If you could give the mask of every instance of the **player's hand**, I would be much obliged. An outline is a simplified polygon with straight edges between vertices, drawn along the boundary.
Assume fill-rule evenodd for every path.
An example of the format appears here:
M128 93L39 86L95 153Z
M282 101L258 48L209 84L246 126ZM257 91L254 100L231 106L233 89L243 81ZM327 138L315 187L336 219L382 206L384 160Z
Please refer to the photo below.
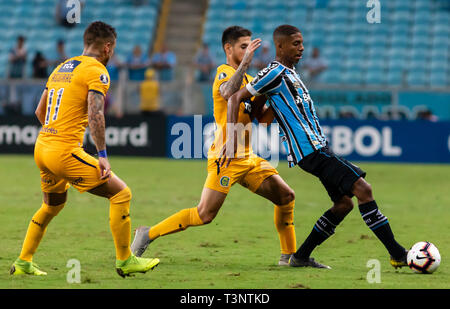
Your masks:
M101 173L100 178L101 180L109 178L111 175L111 167L109 162L107 158L103 157L99 157L99 161L100 175Z
M249 45L248 45L243 58L242 62L250 64L253 58L254 54L254 53L261 45L262 40L258 38L253 40L252 40Z
M225 168L227 168L230 164L232 160L235 156L237 151L237 137L235 134L234 138L228 139L224 146L223 146L222 150L220 154L219 161L220 167L222 167L226 162Z

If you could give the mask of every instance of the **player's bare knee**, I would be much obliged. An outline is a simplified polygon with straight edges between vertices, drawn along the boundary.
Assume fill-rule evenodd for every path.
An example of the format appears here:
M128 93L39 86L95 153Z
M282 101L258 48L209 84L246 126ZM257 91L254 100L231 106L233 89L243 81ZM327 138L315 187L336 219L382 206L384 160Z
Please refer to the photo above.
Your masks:
M353 188L353 194L357 197L360 202L369 201L373 199L372 188L372 186L362 178L360 178L354 183Z
M205 209L205 210L201 212L199 210L199 216L203 223L204 224L208 224L212 222L213 221L217 214L217 212L213 210L209 209Z
M210 212L202 212L204 213L199 212L199 216L203 223L204 224L208 224L212 222L216 216L216 213Z
M280 196L279 201L280 202L276 204L278 205L286 205L290 203L295 200L295 192L290 188L288 188L284 193L284 194Z
M64 207L65 206L65 202L59 205L49 205L44 202L43 206L42 206L46 212L50 214L50 215L54 217L57 216Z
M67 190L66 192L60 193L49 193L43 192L43 197L44 203L45 203L50 206L58 206L62 204L66 203L67 199Z
M347 214L351 212L354 207L352 199L348 197L345 196L337 202L335 202L332 208L332 212L339 218L344 218Z
M217 214L218 213L201 204L199 204L197 208L198 210L198 214L203 224L208 224L212 222L216 216Z
M354 205L352 199L348 198L350 199L345 199L343 205L344 210L348 211L347 212L347 213L351 211L354 207Z
M113 196L109 198L110 201L114 203L125 203L131 201L132 197L132 193L130 188L127 186L119 192Z
M295 191L290 188L289 188L288 192L286 196L287 201L286 205L288 203L290 203L295 200Z

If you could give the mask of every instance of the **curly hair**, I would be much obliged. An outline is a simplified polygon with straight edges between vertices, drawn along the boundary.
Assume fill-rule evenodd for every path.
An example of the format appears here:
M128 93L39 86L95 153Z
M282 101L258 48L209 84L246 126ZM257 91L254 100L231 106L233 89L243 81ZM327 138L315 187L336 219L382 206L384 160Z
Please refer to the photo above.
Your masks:
M90 24L86 29L83 36L84 44L87 46L98 43L108 41L113 41L116 39L117 35L115 28L103 22L99 21L95 21Z

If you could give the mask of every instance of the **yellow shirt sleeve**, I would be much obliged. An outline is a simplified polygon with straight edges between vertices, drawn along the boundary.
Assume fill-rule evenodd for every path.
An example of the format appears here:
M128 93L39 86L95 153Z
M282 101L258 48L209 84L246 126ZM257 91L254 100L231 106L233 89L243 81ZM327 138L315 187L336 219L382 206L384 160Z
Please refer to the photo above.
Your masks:
M219 89L222 84L227 81L232 77L235 72L234 68L228 65L220 65L222 66L218 67L217 72L214 83L216 88Z
M102 93L105 97L110 85L110 78L108 72L105 67L101 67L100 65L90 65L84 72L86 79L86 83L88 87L88 91L93 91Z

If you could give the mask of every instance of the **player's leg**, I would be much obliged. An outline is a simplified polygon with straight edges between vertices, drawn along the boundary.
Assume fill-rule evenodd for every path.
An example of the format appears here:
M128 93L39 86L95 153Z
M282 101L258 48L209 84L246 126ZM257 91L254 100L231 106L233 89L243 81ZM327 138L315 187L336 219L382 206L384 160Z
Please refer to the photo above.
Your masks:
M131 248L132 252L137 256L141 256L152 241L162 236L163 236L185 230L189 227L194 226L198 226L210 223L215 217L219 211L227 195L228 194L204 187L202 193L200 202L197 207L187 208L177 212L153 226L142 226L136 229L135 236Z
M333 202L333 206L324 213L316 222L311 232L291 259L290 265L295 267L302 266L309 266L319 268L331 268L316 262L310 256L313 250L334 234L336 228L353 208L352 195L349 189L345 190L347 183L353 184L361 175L366 175L363 171L357 168L350 170L348 165L344 162L340 160L327 148L326 148L309 155L298 164L302 169L314 175L319 178Z
M44 190L53 190L57 192L64 191L60 193L55 193L43 192L43 201L40 207L33 216L29 224L19 257L14 263L9 272L13 275L27 274L36 275L46 275L46 273L40 270L36 264L32 262L33 257L47 229L47 227L50 222L64 207L67 197L67 192L68 184L63 180L59 180L55 178L48 178L51 176L48 173L44 175L41 171L41 178L43 182L42 186ZM48 187L52 185L52 189Z
M158 237L182 231L191 226L198 226L210 223L215 217L219 211L232 185L236 180L236 175L240 175L236 171L236 167L239 166L239 162L233 161L227 169L220 169L215 161L210 159L208 162L208 173L201 196L200 203L195 207L183 209L163 220L153 226L142 226L136 229L134 239L131 246L132 251L135 255L140 256L144 253L149 244Z
M301 264L298 266L314 266L312 265L300 265L303 264L308 264L310 259L311 254L315 248L324 242L335 233L335 230L345 217L353 208L353 203L350 197L346 196L342 196L334 202L332 207L329 209L318 219L309 235L294 255L294 257L297 262L292 264Z
M279 175L275 174L266 178L261 184L255 192L259 195L271 201L274 205L274 223L278 233L280 242L281 254L279 265L288 265L289 258L296 250L296 238L294 222L295 193Z
M115 246L116 254L116 269L120 276L126 276L136 272L145 272L153 268L160 263L158 259L140 259L131 254L130 246L131 230L131 222L129 213L132 194L130 188L114 173L107 179L100 180L100 170L97 159L89 155L81 148L76 148L71 151L67 157L65 162L64 175L79 192L88 192L92 194L106 198L110 201L109 223Z
M132 273L139 272L143 273L155 267L159 264L159 259L153 258L145 259L135 257L131 252L130 246L131 230L131 223L129 211L132 194L127 184L114 174L108 181L88 191L89 193L109 199L110 203L110 211L109 215L110 229L112 233L116 250L116 269L119 275L123 277L128 276Z
M197 226L211 223L219 211L227 195L227 194L204 187L201 196L200 203L196 207L184 209L178 212L150 228L149 235L150 239L153 240L159 237L184 230L191 226Z
M41 271L32 261L33 256L37 249L46 231L47 227L50 222L63 208L67 198L67 191L69 187L67 181L56 172L54 168L60 164L61 158L61 151L43 145L38 142L35 145L34 156L35 162L40 171L41 187L43 194L43 201L41 206L33 216L28 227L20 255L11 268L10 273L14 275L22 274L43 275L47 274Z
M131 222L129 213L132 194L125 182L115 175L113 175L108 181L95 188L88 191L89 193L109 199L110 203L109 221L111 233L112 233L116 250L116 256L118 260L125 260L129 258L131 254L130 248L131 228Z
M43 202L40 208L33 216L30 222L19 258L25 261L31 262L32 258L38 247L46 231L48 225L53 218L61 211L65 204L67 197L67 192L61 193L49 193L43 192Z
M131 191L123 181L113 173L108 179L100 180L100 170L97 159L89 155L81 148L76 148L71 150L65 159L64 166L64 177L80 192L88 192L95 195L109 199L110 203L109 222L116 249L116 256L118 260L125 260L130 257L131 253L129 248L130 244L131 230L131 222L129 214L130 204L132 196Z
M388 220L379 210L376 202L373 197L372 188L370 184L365 179L361 177L353 184L352 192L357 198L360 212L364 221L386 248L391 256L391 263L395 268L407 265L406 260L407 250L396 241Z
M364 180L366 173L358 167L344 159L337 156L329 149L325 148L307 157L300 163L300 167L309 172L317 176L322 182L335 205L318 220L309 238L299 249L293 257L304 257L311 253L311 247L315 247L333 234L335 229L345 216L353 207L351 199L355 194L358 198L360 211L367 224L372 228L375 227L374 232L388 249L392 256L397 260L398 254L405 254L405 249L396 243L394 239L386 218L379 212L373 199L371 188L369 184ZM400 266L396 262L393 266Z

